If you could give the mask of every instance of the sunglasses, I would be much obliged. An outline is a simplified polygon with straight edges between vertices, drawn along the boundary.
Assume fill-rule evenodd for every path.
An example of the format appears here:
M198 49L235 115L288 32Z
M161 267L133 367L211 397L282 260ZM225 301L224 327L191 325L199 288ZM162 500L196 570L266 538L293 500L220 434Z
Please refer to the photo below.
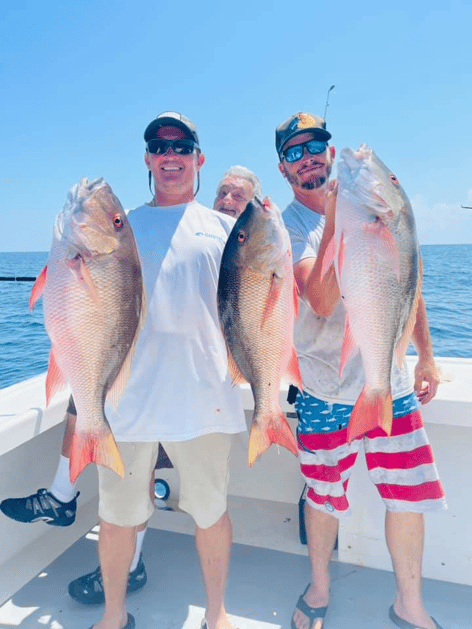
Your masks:
M162 155L166 153L169 147L174 153L178 155L190 155L198 146L193 140L185 139L177 139L169 140L157 138L158 139L152 139L147 142L147 152L157 155Z
M280 152L283 159L290 163L295 162L299 160L303 157L305 147L311 155L321 154L326 150L327 146L327 142L312 139L306 142L292 146Z

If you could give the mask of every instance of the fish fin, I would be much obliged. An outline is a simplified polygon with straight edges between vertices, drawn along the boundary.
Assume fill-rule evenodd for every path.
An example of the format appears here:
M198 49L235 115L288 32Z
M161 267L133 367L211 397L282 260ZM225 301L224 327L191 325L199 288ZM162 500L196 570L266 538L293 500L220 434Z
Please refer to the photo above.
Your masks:
M283 282L274 273L272 276L269 292L266 303L265 309L262 318L261 325L261 329L263 329L265 323L270 317L273 311L278 300L280 295Z
M229 348L227 348L228 366L228 371L230 375L233 385L245 384L247 381L236 362Z
M320 278L322 281L335 259L335 249L336 249L334 236L332 237L328 244L324 254L322 264Z
M351 356L355 353L358 348L358 346L354 338L347 315L346 314L345 323L345 327L343 343L341 353L339 371L339 375L341 376L344 369L346 363Z
M33 310L35 305L37 301L40 297L43 291L46 281L48 266L49 265L45 265L41 272L36 279L33 285L29 301L29 309Z
M101 305L101 302L99 294L92 277L82 256L78 254L77 256L68 260L68 265L72 273L80 284L83 286L91 298L97 305Z
M143 286L140 315L134 338L132 342L118 374L109 389L106 397L108 402L115 408L116 408L125 388L130 376L137 343L140 332L143 327L147 309L147 304L146 293Z
M298 448L295 438L283 412L279 410L277 415L269 419L265 428L261 428L260 423L253 418L249 440L248 449L248 465L251 467L259 456L268 449L272 443L276 443L286 448L296 456L298 456Z
M123 462L120 453L108 424L105 424L105 428L101 432L74 433L71 446L69 474L71 483L74 483L82 471L88 464L93 462L108 468L115 472L123 478L125 474Z
M341 234L339 249L338 254L338 269L340 275L342 271L344 266L345 254L345 242L344 233Z
M299 294L296 282L294 280L293 285L293 292L294 310L294 314L295 318L299 318L299 303L298 296Z
M301 372L300 371L298 359L295 347L292 347L292 352L286 371L286 376L289 381L293 384L297 386L300 391L303 389Z
M419 275L414 300L410 314L403 331L402 335L395 348L394 354L395 362L400 369L406 354L416 322L419 299L420 299L422 291L422 262L420 256Z
M54 352L54 347L52 347L49 356L49 360L45 386L46 390L46 406L48 406L52 398L56 393L67 385L67 383L57 363Z
M382 428L389 437L391 432L393 418L392 401L391 391L375 391L373 394L369 395L364 387L352 411L347 431L347 439L349 444L355 439L378 427Z
M367 224L367 229L374 232L376 238L372 241L377 255L389 264L395 273L397 280L400 281L400 259L398 247L388 227L381 221Z

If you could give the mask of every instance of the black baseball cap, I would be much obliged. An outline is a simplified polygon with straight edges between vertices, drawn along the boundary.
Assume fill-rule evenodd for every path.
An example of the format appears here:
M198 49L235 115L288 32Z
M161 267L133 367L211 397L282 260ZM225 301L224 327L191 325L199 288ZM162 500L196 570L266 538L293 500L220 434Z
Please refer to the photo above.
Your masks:
M160 127L167 126L174 126L184 131L188 138L194 140L198 146L199 145L199 141L196 127L189 118L178 112L171 111L167 111L158 115L146 128L144 134L144 138L145 142L155 138Z
M332 136L326 129L326 123L324 119L319 116L303 112L298 112L290 117L276 128L275 137L275 145L279 157L285 143L296 135L307 132L312 132L315 139L327 142Z

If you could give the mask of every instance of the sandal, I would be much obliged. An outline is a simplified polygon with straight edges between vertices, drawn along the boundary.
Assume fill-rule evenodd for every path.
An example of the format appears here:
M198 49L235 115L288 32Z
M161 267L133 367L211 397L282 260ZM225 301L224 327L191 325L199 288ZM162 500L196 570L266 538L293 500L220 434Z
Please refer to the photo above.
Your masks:
M398 616L395 611L393 604L389 610L389 617L392 622L402 629L424 629L405 620ZM432 616L431 619L436 625L436 629L443 629Z
M319 619L324 619L328 608L328 606L323 607L313 608L308 605L304 599L304 597L308 590L311 584L308 585L303 593L299 598L295 608L302 612L305 615L312 621ZM297 629L292 616L291 625L291 629ZM312 629L313 621L310 625L310 629Z

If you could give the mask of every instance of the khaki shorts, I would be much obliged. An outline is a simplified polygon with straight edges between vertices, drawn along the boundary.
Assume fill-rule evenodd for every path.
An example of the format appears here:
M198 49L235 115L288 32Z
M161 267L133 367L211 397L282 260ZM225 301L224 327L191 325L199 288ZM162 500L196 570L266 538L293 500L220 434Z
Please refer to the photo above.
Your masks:
M179 473L180 484L179 507L193 517L198 527L207 528L215 524L227 509L227 489L229 477L229 461L232 436L224 433L213 433L186 441L162 443L172 463ZM118 442L118 446L122 456L126 474L123 479L107 468L98 465L99 477L99 517L105 521L120 526L130 527L145 523L152 515L155 507L150 495L150 480L153 475L158 451L158 443L142 443Z

